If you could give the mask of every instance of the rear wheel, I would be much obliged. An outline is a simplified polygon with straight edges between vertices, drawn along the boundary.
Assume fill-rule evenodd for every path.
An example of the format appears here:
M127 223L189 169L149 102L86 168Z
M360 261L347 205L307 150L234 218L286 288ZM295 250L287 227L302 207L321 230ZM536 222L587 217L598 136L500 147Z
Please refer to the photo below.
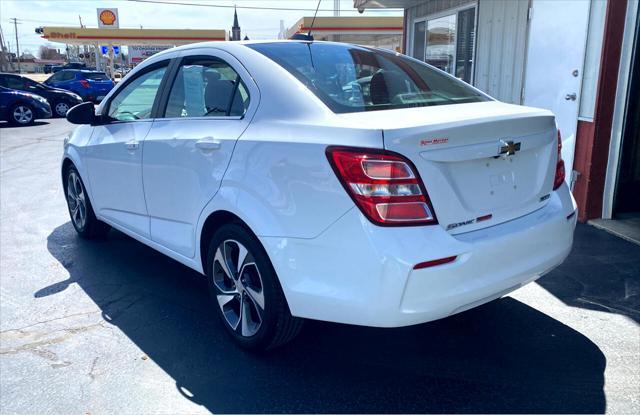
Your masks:
M34 122L34 111L30 105L26 104L16 104L10 111L10 120L12 124L19 125L28 125Z
M76 168L72 166L67 169L65 177L65 193L72 224L79 235L84 238L91 239L100 238L104 237L110 228L107 224L98 220L95 215L82 180Z
M276 274L267 255L259 241L245 227L238 223L223 225L212 237L209 246L207 260L207 274L212 302L226 330L241 347L252 350L261 351L275 348L293 339L300 331L303 320L291 315Z

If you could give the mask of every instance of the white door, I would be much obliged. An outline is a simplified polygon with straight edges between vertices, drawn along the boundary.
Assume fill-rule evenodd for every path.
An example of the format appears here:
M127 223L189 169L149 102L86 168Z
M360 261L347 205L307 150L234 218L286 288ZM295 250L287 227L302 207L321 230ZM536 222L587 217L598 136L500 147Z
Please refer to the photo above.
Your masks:
M588 27L590 0L532 0L532 16L529 27L528 46L525 76L524 105L549 109L555 114L558 126L562 136L562 156L567 170L567 181L571 184L575 146L578 114Z
M196 251L195 233L199 217L204 207L214 196L220 186L237 140L246 128L258 101L257 91L248 74L231 55L218 51L214 55L209 51L189 51L190 55L182 58L168 95L164 111L158 116L144 142L143 168L144 188L150 222L151 239L165 247L184 256L193 257Z
M85 159L88 167L92 200L97 215L128 230L149 239L149 220L143 191L142 162L143 140L150 130L153 122L151 117L155 98L168 63L166 61L145 70L121 88L109 101L104 111L105 123L96 127L86 148Z

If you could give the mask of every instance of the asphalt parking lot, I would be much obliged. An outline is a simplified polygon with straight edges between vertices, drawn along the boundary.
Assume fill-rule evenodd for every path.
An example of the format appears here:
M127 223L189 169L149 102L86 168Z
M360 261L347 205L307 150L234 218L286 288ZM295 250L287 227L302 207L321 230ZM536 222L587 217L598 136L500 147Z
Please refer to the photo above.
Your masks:
M78 239L69 221L58 172L63 140L72 127L63 119L42 120L32 127L12 128L0 123L1 212L0 249L0 412L4 414L63 413L115 413L119 414L261 412L447 412L640 413L640 247L587 225L578 225L574 250L566 262L550 274L503 299L443 320L403 329L373 329L309 321L298 340L264 357L239 351L227 337L208 304L207 287L200 275L114 230L106 241L94 242Z

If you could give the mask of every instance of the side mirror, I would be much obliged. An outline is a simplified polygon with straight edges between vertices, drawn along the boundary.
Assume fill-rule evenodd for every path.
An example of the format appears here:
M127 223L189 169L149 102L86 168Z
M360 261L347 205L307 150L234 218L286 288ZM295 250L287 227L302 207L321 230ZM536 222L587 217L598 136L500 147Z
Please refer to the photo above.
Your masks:
M73 107L67 112L66 117L68 121L74 124L94 124L96 117L94 104L91 102L84 102Z

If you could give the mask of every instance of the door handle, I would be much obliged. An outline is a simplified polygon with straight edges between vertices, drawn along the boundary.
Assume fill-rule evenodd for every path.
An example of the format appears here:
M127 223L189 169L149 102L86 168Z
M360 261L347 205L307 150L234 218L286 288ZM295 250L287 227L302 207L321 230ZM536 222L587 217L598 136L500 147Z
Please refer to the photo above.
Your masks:
M195 146L199 149L204 152L209 152L220 149L221 145L220 140L215 139L212 137L205 137L196 141Z
M577 94L575 93L570 93L572 94L568 94L565 96L565 100L569 100L574 101L577 99Z
M138 149L139 147L139 142L135 140L131 140L125 143L125 145L126 149L130 151L134 151Z

